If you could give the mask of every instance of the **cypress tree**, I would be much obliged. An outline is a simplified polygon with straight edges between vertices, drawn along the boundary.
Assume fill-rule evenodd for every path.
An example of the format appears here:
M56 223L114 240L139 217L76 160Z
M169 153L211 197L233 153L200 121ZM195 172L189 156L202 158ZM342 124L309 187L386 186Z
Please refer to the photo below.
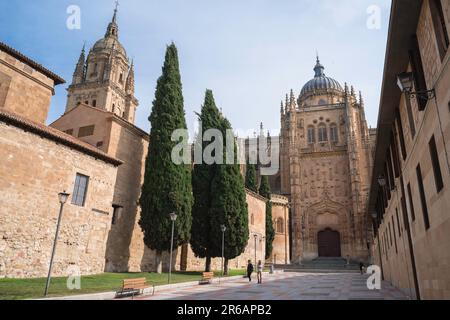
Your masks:
M275 236L275 232L272 220L272 204L270 200L271 198L271 191L268 176L262 176L261 185L259 190L259 194L264 197L268 200L266 204L266 259L269 259L272 253L273 249L273 243Z
M248 163L247 166L246 174L246 178L245 182L246 188L256 193L258 192L257 182L256 167L256 166L257 165Z
M190 244L193 251L196 256L202 258L206 258L205 272L211 271L211 255L208 250L210 246L210 223L211 191L211 187L216 171L216 165L208 165L203 162L194 165L192 180L194 199L192 214L193 219L192 223ZM221 125L221 115L215 103L212 90L207 90L199 119L201 123L201 129L196 144L203 147L203 151L210 142L202 142L204 132L210 129L220 129Z
M162 251L170 251L172 222L169 217L170 212L175 212L178 216L175 225L174 248L189 242L192 218L191 213L193 203L190 165L177 165L171 160L172 150L179 142L171 140L172 132L177 129L187 129L185 117L183 96L177 49L173 43L167 47L164 65L162 69L162 75L158 80L151 115L149 119L151 123L150 141L146 163L145 175L140 199L141 215L139 223L143 231L145 245L157 253L156 257L157 273L162 271L161 259Z
M214 257L221 257L222 253L222 232L220 228L222 224L226 226L224 251L225 263L225 274L228 274L228 261L242 254L247 246L249 238L248 217L248 209L246 201L246 197L244 180L240 171L240 166L237 162L237 148L236 141L234 141L234 150L235 164L223 164L217 165L217 170L212 183L211 220L210 232L211 238L211 255ZM231 129L231 126L227 119L222 119L223 124L222 129L224 136L227 129ZM227 154L224 150L224 158Z

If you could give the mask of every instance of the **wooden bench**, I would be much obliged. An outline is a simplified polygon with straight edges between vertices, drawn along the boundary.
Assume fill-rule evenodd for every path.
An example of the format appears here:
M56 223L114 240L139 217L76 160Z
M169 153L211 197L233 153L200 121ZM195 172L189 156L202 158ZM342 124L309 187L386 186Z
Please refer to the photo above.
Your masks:
M201 279L200 284L211 284L211 283L214 278L214 273L212 272L203 272L202 277L202 281Z
M148 288L152 287L153 289L152 295L154 295L155 290L154 286L147 283L146 278L137 278L135 279L127 279L123 280L123 284L121 289L116 293L116 297L120 297L122 296L131 294L133 299L135 295L137 295L143 294L143 291Z

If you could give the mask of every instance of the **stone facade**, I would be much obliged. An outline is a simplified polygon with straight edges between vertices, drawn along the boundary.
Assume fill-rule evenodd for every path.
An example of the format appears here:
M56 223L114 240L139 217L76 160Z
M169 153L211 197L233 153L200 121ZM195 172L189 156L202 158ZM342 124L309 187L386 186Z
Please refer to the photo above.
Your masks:
M84 205L75 205L71 196L65 206L52 275L66 275L72 272L80 272L84 274L95 274L104 272L105 263L104 254L111 222L113 191L119 161L100 152L57 131L10 113L5 113L0 110L0 194L1 209L0 220L0 277L43 277L47 275L60 205L58 199L58 193L65 191L73 195L76 175L81 174L89 178Z
M40 123L46 122L51 99L54 93L54 86L65 82L59 77L15 50L0 42L0 107Z
M388 47L380 113L384 135L378 134L377 149L374 165L374 176L371 189L368 214L372 215L375 235L372 248L375 263L382 267L384 278L403 290L412 297L424 299L450 299L450 212L450 167L449 163L450 113L450 69L449 65L450 51L447 44L446 52L441 56L438 43L440 36L436 26L442 27L443 23L436 24L443 16L446 20L446 32L450 37L449 15L450 1L446 0L441 1L443 12L442 16L435 8L436 1L427 0L405 3L394 0L391 17L390 40ZM395 76L405 71L413 72L415 82L413 91L434 90L434 94L423 100L402 93L395 85ZM413 35L417 36L417 46L410 40ZM412 50L415 58L409 58L408 50ZM379 177L384 179L385 185L378 182ZM420 85L422 77L425 81ZM433 140L436 148L432 148Z
M270 262L274 264L290 264L290 230L289 207L289 202L287 197L276 195L272 195L271 199L272 207L272 219L275 232L275 236L273 244L273 249L272 254L270 258Z
M297 100L292 90L281 109L280 164L280 180L281 194L289 196L291 205L292 263L300 263L302 259L311 260L321 256L336 256L349 257L354 260L367 260L369 255L367 244L370 239L367 220L365 215L372 162L373 142L365 117L364 104L361 94L358 99L353 88L342 88L336 80L325 76L323 67L317 59L314 79L307 83ZM334 240L321 239L322 232L333 233L337 236ZM334 246L333 252L326 251Z

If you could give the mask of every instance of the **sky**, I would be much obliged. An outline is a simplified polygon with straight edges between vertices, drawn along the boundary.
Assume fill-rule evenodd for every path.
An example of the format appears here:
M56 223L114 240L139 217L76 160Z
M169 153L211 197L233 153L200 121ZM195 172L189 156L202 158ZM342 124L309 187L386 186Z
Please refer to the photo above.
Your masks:
M136 125L148 132L150 127L148 120L155 92L156 82L160 75L166 46L173 41L178 48L187 122L192 133L197 123L195 112L200 111L206 89L212 89L218 106L236 130L254 132L262 121L265 128L276 134L280 127L280 102L292 88L297 96L304 84L314 76L313 70L317 51L326 74L342 84L347 83L362 91L366 106L366 116L370 127L376 127L384 64L391 0L163 0L122 0L118 8L119 39L135 63L136 96L140 102L136 117ZM51 123L63 114L66 102L66 89L69 84L84 41L89 48L103 36L112 17L115 0L26 0L14 1L0 0L0 40L13 47L64 78L67 84L56 87L47 123ZM71 4L80 7L80 28L71 30L66 23L70 15L66 11ZM374 16L373 6L380 9L379 27L369 28L367 24Z

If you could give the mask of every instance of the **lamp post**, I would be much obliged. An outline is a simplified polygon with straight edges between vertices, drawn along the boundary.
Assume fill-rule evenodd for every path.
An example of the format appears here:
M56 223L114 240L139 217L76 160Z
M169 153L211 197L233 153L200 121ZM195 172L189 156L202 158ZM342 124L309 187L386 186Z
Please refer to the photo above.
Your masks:
M256 234L254 234L254 239L255 243L254 241L255 244L254 249L255 247L254 255L255 253L255 258L254 262L256 266L257 260L257 239L258 235Z
M177 217L176 213L170 213L170 218L172 222L171 242L170 257L169 269L168 282L170 285L171 278L172 262L173 246L174 238L174 234L175 220L176 222Z
M58 194L58 196L60 204L60 208L57 225L54 241L53 246L50 262L48 274L46 284L44 296L47 296L50 283L52 269L54 257L56 250L57 241L59 233L60 227L63 211L64 204L66 203L68 198L71 195L65 192L63 192Z
M221 272L221 277L225 276L224 275L224 251L225 235L225 231L227 230L225 225L221 225L222 237L222 255ZM220 282L220 279L219 280Z
M261 261L264 261L265 259L264 249L265 247L265 241L266 237L264 236L260 239L261 245ZM267 251L267 248L266 249Z

